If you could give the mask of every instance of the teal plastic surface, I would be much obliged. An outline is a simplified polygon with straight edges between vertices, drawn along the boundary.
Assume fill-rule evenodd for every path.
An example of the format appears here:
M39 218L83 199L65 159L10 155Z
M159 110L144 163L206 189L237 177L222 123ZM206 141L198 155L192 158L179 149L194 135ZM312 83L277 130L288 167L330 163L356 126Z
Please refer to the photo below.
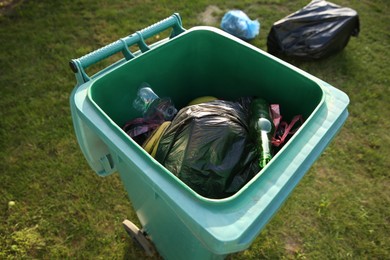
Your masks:
M73 59L70 63L71 68L76 74L76 78L79 85L80 85L90 80L90 77L85 73L85 69L93 64L94 64L119 52L122 52L126 60L130 60L136 56L127 48L137 43L142 53L151 49L146 45L144 40L165 30L171 27L173 28L170 38L172 38L178 35L184 31L184 28L182 26L181 17L176 13L171 16L155 24L133 34L116 41L90 53L78 59Z
M279 208L314 162L341 128L348 115L347 107L349 100L346 94L317 78L258 49L218 29L209 27L194 27L131 59L108 69L75 88L70 99L77 137L87 159L96 172L105 168L118 171L140 222L161 255L167 259L217 259L248 248L252 242ZM300 129L262 171L233 196L218 200L208 199L197 194L155 160L121 130L121 126L127 121L140 115L131 106L141 82L148 82L158 95L170 97L180 108L196 97L208 95L229 99L250 95L260 96L272 103L279 103L286 120L301 113L306 120ZM105 175L111 171L103 170L101 175Z
M175 13L171 16L131 35L107 45L84 56L70 61L70 66L75 75L77 82L76 86L73 92L83 92L89 89L85 86L80 86L106 72L113 70L125 62L151 49L145 44L144 40L172 27L170 39L174 37L185 31L182 25L180 14ZM80 147L90 166L95 172L101 176L106 176L111 174L116 171L109 148L86 124L76 113L74 102L78 101L71 99L71 110L73 122L77 139L79 143ZM119 52L123 52L124 58L97 73L91 77L86 74L85 69L90 66ZM137 43L140 48L139 52L131 53L128 47ZM165 39L160 42L151 45L152 48L163 43L169 39ZM74 93L72 93L71 97L75 97Z

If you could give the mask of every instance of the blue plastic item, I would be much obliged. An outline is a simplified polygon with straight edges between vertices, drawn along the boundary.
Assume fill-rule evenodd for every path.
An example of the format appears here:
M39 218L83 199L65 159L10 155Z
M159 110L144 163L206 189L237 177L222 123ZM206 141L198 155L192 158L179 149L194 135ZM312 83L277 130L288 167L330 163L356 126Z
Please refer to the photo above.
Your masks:
M239 10L233 10L226 13L223 17L221 23L221 28L225 31L241 39L246 40L250 40L254 38L259 34L260 28L260 23L256 20L251 20L243 11Z

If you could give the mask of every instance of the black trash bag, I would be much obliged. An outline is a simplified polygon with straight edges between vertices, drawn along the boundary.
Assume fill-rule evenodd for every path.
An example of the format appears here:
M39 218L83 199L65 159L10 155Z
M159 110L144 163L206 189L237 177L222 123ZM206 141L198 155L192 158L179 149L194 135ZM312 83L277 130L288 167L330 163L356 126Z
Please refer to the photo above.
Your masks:
M235 193L260 170L258 156L255 148L255 144L250 138L248 132L250 98L234 102L218 100L186 107L180 110L163 136L160 141L155 158L180 179L196 192L201 195L210 198L224 198Z
M323 0L314 0L302 9L274 23L268 35L267 40L268 52L276 56L283 55L302 58L314 59L318 59L330 56L332 54L342 50L347 44L351 36L357 36L360 30L359 19L357 12L351 8L343 7L337 5Z

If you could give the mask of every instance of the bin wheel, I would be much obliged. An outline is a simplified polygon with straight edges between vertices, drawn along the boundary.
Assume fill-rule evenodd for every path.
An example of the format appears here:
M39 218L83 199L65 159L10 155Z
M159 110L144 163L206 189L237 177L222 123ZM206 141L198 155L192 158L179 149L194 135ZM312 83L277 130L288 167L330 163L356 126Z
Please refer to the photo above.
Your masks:
M152 244L148 239L143 231L138 228L135 224L130 221L126 219L122 222L123 226L126 231L135 242L144 249L145 253L149 256L152 256L156 253Z

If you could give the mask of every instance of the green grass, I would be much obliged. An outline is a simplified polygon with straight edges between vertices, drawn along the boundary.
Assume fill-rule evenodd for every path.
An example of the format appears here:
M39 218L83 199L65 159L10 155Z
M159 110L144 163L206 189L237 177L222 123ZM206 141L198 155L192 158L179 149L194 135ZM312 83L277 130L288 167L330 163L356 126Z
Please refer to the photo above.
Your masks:
M101 178L92 172L82 155L74 135L69 106L69 95L76 81L68 66L68 61L154 23L176 12L180 12L185 28L203 24L198 15L206 10L210 1L116 1L75 0L71 1L29 0L15 5L13 9L0 10L0 156L0 258L67 258L138 259L145 255L122 230L121 221L126 218L138 222L118 175ZM359 13L361 24L360 37L351 39L345 50L327 59L315 62L289 61L295 65L346 92L351 100L349 108L350 116L339 134L305 176L284 205L261 233L248 250L232 255L230 259L346 259L390 259L389 191L390 149L390 60L388 54L390 47L390 9L387 1L351 0L334 0L335 3L353 8ZM272 23L305 5L308 1L273 0L243 1L212 1L222 11L214 14L217 27L224 11L240 7L252 18L257 17L261 23L261 34L252 44L266 50L266 37ZM9 201L16 201L14 206L9 205Z

